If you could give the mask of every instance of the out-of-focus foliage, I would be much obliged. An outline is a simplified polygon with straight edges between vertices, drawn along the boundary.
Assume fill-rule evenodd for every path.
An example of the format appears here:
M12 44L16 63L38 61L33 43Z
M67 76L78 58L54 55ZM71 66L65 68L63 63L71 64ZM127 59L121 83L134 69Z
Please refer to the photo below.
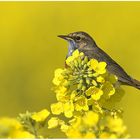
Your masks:
M58 67L64 67L64 61L67 51L66 43L55 36L80 30L88 32L92 36L93 36L98 45L115 59L120 64L121 64L128 73L138 79L140 79L140 67L139 63L140 43L140 34L139 30L140 20L140 2L0 2L0 76L0 116L10 116L15 117L20 112L25 112L27 109L31 111L40 110L43 108L49 107L51 102L56 102L54 95L50 89L53 76L53 71ZM124 87L127 94L126 93L121 103L121 105L125 111L124 115L124 119L133 138L140 137L139 129L140 123L140 112L139 108L140 104L140 98L139 91L130 87ZM58 130L54 132L58 135ZM111 105L106 104L107 107Z

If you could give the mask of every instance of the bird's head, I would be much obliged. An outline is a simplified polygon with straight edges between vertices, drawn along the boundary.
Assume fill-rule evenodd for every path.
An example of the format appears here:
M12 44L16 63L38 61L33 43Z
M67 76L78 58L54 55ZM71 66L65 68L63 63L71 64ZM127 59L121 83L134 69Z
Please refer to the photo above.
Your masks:
M91 36L84 32L81 31L77 32L71 33L67 35L58 35L58 37L62 38L68 41L69 45L68 50L68 55L66 56L70 56L74 50L78 49L79 50L83 50L83 51L90 48L91 46L92 48L94 43L95 43Z

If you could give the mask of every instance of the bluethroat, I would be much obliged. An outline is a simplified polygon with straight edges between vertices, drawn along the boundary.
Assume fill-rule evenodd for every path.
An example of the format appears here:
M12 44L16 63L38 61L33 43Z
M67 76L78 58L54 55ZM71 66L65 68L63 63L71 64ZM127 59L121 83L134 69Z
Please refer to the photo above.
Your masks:
M96 59L100 62L101 61L103 61L107 63L107 70L111 73L117 76L118 78L118 80L121 84L126 85L132 86L138 89L140 89L140 81L137 80L133 78L129 75L127 73L120 65L116 62L106 53L100 48L99 48L94 40L90 35L85 32L80 31L78 32L71 33L67 35L59 35L58 37L62 38L68 41L69 44L67 57L71 55L72 54L74 50L78 49L80 51L78 52L83 52L89 59L93 59L92 58Z

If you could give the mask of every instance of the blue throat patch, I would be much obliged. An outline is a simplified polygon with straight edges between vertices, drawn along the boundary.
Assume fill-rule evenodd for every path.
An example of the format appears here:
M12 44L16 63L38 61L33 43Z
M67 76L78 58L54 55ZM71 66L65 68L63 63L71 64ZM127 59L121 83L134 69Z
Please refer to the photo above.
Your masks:
M75 42L73 40L69 40L71 41L67 41L69 42L68 51L67 57L71 56L73 52L73 51L77 49Z

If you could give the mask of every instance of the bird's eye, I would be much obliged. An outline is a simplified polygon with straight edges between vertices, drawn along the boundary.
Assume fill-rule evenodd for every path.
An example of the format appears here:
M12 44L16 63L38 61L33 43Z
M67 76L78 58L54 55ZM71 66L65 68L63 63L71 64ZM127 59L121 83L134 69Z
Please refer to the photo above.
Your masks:
M80 36L76 36L75 38L78 42L79 40L80 42L81 38Z

